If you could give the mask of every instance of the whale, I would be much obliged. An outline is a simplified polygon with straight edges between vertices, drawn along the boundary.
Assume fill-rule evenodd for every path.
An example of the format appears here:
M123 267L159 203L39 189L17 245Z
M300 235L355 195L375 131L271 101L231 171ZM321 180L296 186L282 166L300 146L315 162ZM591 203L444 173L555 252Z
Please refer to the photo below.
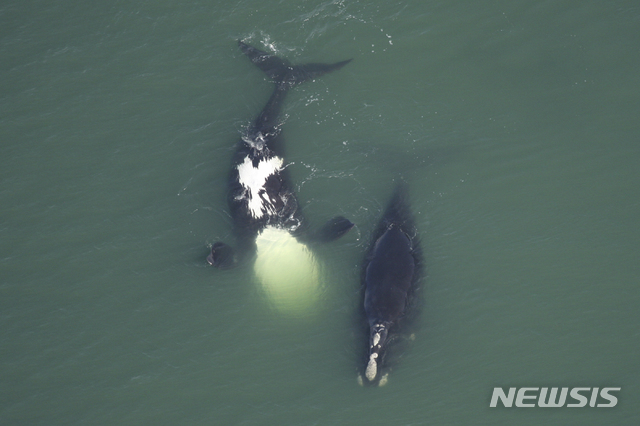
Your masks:
M422 254L417 230L409 207L406 183L402 182L396 185L392 196L373 234L371 243L363 263L362 283L363 293L363 307L368 330L366 357L364 364L364 375L368 383L386 384L388 372L383 374L384 358L389 346L409 312L414 306L415 294L422 272Z
M242 134L236 146L227 183L227 203L233 223L233 234L235 238L235 246L221 241L214 242L206 259L209 264L222 269L232 268L259 252L288 253L270 249L275 241L287 239L285 246L305 250L312 244L332 241L344 235L354 226L352 222L342 216L333 217L318 229L313 230L305 219L296 196L283 155L282 123L281 112L286 96L293 87L344 67L351 59L333 63L312 63L293 65L289 61L238 40L238 45L242 53L267 76L274 86L272 94L259 114ZM262 263L274 263L270 260ZM261 243L261 236L266 242Z

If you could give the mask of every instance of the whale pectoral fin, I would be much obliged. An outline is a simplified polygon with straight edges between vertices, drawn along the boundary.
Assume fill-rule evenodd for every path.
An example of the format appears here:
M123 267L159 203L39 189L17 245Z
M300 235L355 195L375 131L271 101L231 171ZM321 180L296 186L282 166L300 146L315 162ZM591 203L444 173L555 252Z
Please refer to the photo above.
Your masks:
M236 258L235 253L232 247L224 243L220 242L216 242L211 249L211 253L207 257L207 262L212 265L216 267L224 269L229 268L235 266L236 262Z
M314 235L314 240L321 242L329 242L335 240L339 238L348 232L354 225L352 222L342 216L336 216L325 223Z

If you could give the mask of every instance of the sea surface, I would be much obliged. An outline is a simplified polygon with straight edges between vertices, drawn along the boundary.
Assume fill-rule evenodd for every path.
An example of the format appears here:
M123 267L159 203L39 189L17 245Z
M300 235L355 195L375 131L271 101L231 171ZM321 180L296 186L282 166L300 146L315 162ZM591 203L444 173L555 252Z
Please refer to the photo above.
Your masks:
M640 6L636 0L386 1L309 0L153 1L4 0L0 12L0 425L640 425ZM290 316L273 308L247 265L223 272L206 265L205 257L215 240L233 241L225 185L234 144L268 99L273 84L236 48L238 39L297 63L353 60L345 68L292 90L282 111L287 162L304 213L314 227L339 213L357 224L344 238L315 249L322 279L319 295L308 309ZM362 387L356 379L362 364L360 268L374 228L398 179L406 180L425 258L414 335L390 361L392 369L385 387ZM489 408L493 387L620 387L614 408Z

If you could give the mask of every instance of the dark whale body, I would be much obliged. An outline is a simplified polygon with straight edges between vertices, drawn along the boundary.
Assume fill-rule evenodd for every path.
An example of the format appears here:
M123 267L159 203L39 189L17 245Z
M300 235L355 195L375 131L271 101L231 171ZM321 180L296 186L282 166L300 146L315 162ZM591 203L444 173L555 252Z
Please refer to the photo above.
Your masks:
M284 100L290 88L340 68L347 64L350 60L329 64L314 63L294 66L287 61L238 41L240 49L255 65L265 73L274 84L274 91L259 115L248 128L238 145L232 161L232 167L228 181L228 203L233 222L233 228L237 244L235 249L222 242L215 242L206 261L214 266L224 268L232 267L256 250L255 237L268 226L286 230L297 239L303 242L333 240L345 234L354 224L340 216L334 218L316 232L310 232L299 208L282 155L280 111Z
M365 373L366 378L370 383L381 379L380 370L392 334L407 313L421 273L421 252L415 226L408 205L405 184L399 184L396 189L373 235L373 240L363 266L364 308L369 330L369 334Z

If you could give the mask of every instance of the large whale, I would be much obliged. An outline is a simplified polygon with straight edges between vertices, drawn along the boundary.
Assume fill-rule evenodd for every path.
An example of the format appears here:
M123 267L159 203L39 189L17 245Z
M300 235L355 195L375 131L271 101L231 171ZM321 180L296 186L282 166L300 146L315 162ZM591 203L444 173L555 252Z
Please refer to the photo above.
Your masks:
M373 235L372 242L363 265L364 308L369 331L365 376L368 381L384 384L387 375L380 374L384 356L394 332L409 310L421 272L421 251L416 230L408 204L406 186L399 183Z
M321 228L312 233L304 219L292 186L282 154L281 125L280 111L289 89L306 81L313 80L326 73L342 68L349 60L329 64L315 63L294 66L286 60L253 47L238 40L241 51L274 83L274 90L258 117L252 122L237 144L228 181L228 203L233 222L236 247L220 242L214 243L206 260L212 265L222 268L230 268L257 251L256 239L262 235L277 239L284 235L294 237L302 246L314 241L326 242L340 237L354 226L351 222L340 216L331 219Z

